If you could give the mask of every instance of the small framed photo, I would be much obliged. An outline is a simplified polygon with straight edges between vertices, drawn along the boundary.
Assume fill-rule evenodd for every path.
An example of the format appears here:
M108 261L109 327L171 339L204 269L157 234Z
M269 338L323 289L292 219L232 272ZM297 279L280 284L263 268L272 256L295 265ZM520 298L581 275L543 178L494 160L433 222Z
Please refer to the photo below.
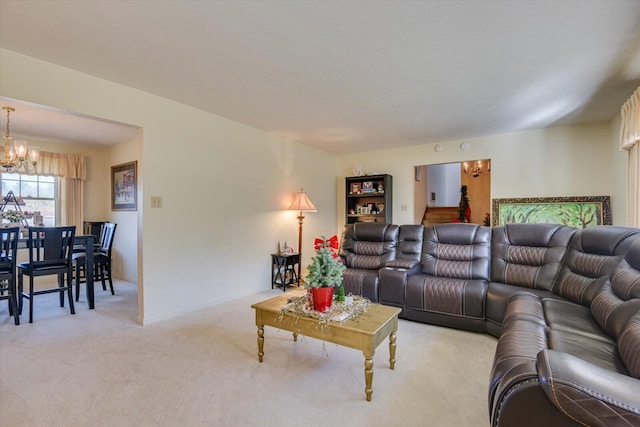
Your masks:
M111 211L126 210L134 211L137 210L137 161L111 166Z
M369 191L373 190L373 181L366 181L362 183L362 188L363 190L367 190Z
M360 192L360 183L352 183L351 185L350 194L359 194Z

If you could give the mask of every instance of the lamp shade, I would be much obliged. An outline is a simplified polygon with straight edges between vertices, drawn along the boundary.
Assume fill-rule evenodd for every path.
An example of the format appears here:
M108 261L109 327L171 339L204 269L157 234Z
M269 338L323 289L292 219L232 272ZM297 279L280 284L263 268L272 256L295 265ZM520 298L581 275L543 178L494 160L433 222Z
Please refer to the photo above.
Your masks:
M293 201L288 210L301 211L316 212L317 210L316 208L310 200L306 192L305 193L301 187L301 190L296 193Z

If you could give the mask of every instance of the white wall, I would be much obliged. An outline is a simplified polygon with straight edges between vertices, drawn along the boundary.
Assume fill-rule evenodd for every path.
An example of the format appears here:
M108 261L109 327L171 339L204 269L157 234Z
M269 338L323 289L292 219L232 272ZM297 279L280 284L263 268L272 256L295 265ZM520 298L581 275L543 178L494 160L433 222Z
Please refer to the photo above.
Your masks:
M270 255L279 240L297 241L297 224L295 212L284 211L296 190L303 186L319 211L307 215L304 225L303 265L309 262L313 238L336 229L336 187L337 161L336 156L270 135L224 118L169 100L6 50L0 49L0 95L137 126L143 128L138 216L139 254L140 323L153 322L270 288ZM163 197L163 209L150 209L151 195Z
M459 163L442 164L432 165L426 167L427 173L427 191L429 195L429 206L436 207L445 207L458 206L460 198L461 172ZM435 201L431 202L430 194L435 192Z
M104 166L102 179L108 186L107 191L100 193L102 197L94 197L101 200L101 204L105 206L103 217L117 225L113 245L113 276L135 283L139 282L139 277L138 247L141 242L140 235L141 227L139 223L142 211L140 202L143 188L142 159L142 130L139 138L128 142L109 147L107 154L103 160ZM111 166L137 161L138 181L138 201L139 209L135 211L111 211Z
M491 198L570 196L588 196L611 195L613 224L621 225L626 223L624 190L624 164L625 154L612 148L616 125L613 121L586 125L560 126L545 129L465 139L472 147L464 152L458 147L463 140L439 142L445 147L442 152L434 151L435 143L385 150L349 154L340 156L338 170L340 176L347 176L356 164L362 165L364 173L374 171L391 174L393 178L393 222L397 224L409 224L413 222L413 195L414 165L446 163L488 158L492 159ZM344 212L344 192L338 194L337 213ZM338 228L340 231L344 223L339 223Z

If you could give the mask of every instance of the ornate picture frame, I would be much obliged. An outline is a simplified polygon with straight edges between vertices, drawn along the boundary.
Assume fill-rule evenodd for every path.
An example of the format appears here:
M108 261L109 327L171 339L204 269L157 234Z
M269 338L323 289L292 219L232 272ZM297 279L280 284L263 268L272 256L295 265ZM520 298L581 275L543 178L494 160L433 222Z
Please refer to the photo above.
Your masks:
M578 228L584 228L594 225L612 225L610 205L610 196L575 196L573 197L543 197L521 198L501 198L492 200L492 226L500 226L510 223L554 223L572 226Z
M137 161L133 161L111 167L111 211L137 211Z

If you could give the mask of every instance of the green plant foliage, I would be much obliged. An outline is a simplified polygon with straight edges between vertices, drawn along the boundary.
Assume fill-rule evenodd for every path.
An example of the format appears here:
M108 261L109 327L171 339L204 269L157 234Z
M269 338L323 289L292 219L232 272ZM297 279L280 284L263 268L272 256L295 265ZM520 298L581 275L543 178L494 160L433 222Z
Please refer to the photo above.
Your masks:
M342 287L342 273L346 267L336 258L334 258L333 251L329 248L320 248L312 259L311 264L307 266L308 272L306 279L306 284L310 287L330 287L337 286ZM341 291L344 295L344 290Z

